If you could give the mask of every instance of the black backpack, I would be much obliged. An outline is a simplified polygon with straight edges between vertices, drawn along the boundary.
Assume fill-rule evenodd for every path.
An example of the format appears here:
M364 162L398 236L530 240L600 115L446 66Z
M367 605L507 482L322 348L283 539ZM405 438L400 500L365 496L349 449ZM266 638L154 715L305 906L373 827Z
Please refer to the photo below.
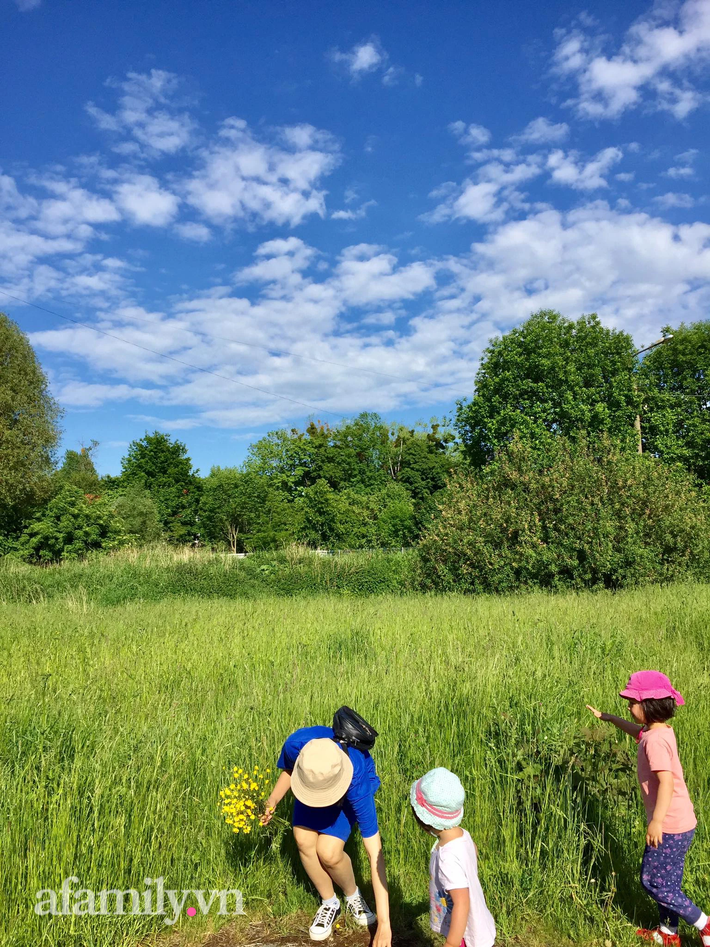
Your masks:
M374 745L378 732L351 708L343 705L334 715L332 727L335 740L343 745L365 751L369 751Z

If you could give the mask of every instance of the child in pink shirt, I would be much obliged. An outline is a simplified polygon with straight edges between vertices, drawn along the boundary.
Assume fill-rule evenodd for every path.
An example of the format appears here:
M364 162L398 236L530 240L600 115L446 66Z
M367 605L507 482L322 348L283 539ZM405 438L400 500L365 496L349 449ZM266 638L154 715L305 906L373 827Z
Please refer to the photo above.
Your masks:
M643 671L632 674L620 696L627 700L633 722L587 707L599 719L608 721L635 738L638 744L637 772L647 817L646 846L642 862L641 881L643 888L659 905L660 923L654 930L639 929L636 934L657 944L681 947L678 932L679 917L699 930L703 947L710 947L710 922L707 915L687 898L681 889L685 858L693 838L697 821L684 779L674 731L666 722L674 715L676 706L685 704L681 694L673 688L669 679L659 671Z

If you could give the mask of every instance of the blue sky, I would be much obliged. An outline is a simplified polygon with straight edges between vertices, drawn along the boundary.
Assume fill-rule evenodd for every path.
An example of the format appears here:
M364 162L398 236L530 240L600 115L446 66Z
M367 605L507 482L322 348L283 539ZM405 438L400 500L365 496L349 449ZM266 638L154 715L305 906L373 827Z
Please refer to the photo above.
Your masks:
M640 345L656 339L663 324L707 317L710 294L710 227L706 194L710 47L710 0L576 4L445 2L252 4L145 0L0 0L0 33L4 36L0 128L0 290L83 323L73 324L0 294L0 305L28 332L64 411L64 448L99 440L98 468L115 474L128 442L156 428L181 437L199 468L240 463L251 441L277 426L302 426L311 415L331 422L367 409L408 423L450 413L456 399L469 393L485 343L545 306L573 317L596 310L606 324L628 330Z

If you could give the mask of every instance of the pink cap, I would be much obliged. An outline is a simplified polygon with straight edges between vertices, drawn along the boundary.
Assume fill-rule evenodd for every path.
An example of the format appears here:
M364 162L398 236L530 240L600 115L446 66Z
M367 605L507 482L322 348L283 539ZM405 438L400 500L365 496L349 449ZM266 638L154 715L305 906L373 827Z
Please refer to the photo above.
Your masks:
M629 698L639 701L650 698L657 699L673 697L678 706L685 704L682 696L672 685L669 678L661 672L653 670L646 670L633 673L630 677L625 688L619 695L624 698Z

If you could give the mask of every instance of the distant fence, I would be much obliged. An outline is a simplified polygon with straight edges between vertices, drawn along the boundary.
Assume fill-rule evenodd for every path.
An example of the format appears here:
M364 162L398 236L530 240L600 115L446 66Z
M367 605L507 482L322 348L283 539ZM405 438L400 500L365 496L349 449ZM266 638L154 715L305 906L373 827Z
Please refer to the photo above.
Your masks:
M371 547L352 549L325 549L321 548L309 549L307 551L315 555L326 556L334 556L358 553L395 553L402 554L416 548L412 546L402 547ZM260 555L266 552L282 551L284 550L263 550L250 553L243 552L237 553L226 553L226 555L232 556L238 558L244 558L250 555Z

